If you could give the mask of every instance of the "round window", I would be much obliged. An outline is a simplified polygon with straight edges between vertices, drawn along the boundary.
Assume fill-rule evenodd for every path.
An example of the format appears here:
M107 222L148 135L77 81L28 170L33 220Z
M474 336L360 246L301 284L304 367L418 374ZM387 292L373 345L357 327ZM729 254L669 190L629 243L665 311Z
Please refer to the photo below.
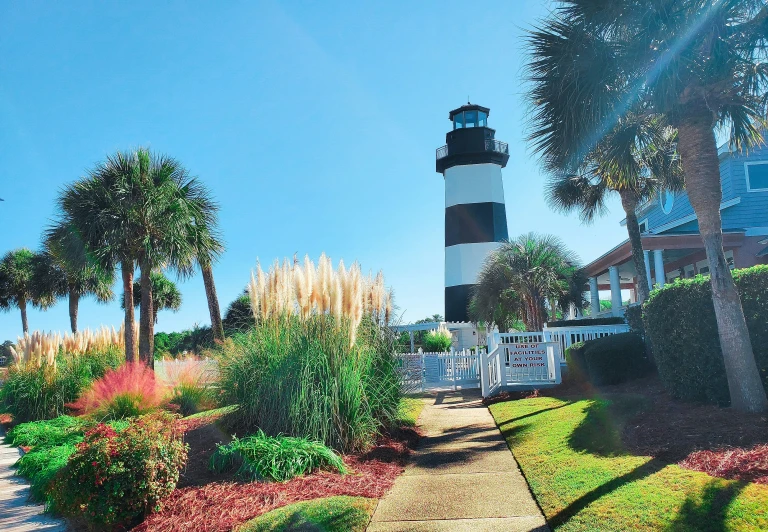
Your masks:
M670 213L674 204L674 192L668 191L663 191L660 197L660 204L662 211L666 214Z

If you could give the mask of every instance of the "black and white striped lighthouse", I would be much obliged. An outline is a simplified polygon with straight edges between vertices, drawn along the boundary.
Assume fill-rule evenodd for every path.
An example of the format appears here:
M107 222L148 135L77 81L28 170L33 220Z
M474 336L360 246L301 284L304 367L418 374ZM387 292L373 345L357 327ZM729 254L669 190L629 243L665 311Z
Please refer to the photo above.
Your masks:
M509 158L508 145L495 139L495 131L487 126L489 109L478 105L467 104L448 113L454 128L446 134L446 145L437 150L436 171L443 174L445 181L445 317L448 322L467 321L470 292L485 259L489 252L497 247L500 241L508 239L508 232L501 169L505 167Z

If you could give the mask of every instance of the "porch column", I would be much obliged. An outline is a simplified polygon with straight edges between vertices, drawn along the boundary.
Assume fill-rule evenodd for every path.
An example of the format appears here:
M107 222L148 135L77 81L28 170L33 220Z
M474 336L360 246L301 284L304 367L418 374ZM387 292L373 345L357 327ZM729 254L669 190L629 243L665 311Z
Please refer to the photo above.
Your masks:
M617 316L621 315L622 300L621 295L621 286L618 266L610 266L609 269L610 287L611 291L612 315Z
M599 293L598 286L598 282L597 277L590 277L589 280L590 290L591 312L592 317L595 317L600 311Z
M663 287L665 283L665 275L663 261L663 250L654 250L654 264L656 283L659 288Z
M410 352L413 353L415 352L414 336L414 332L413 331L409 331L410 343Z
M647 249L643 251L644 257L644 261L647 279L649 290L653 289L653 282L651 274L650 253Z

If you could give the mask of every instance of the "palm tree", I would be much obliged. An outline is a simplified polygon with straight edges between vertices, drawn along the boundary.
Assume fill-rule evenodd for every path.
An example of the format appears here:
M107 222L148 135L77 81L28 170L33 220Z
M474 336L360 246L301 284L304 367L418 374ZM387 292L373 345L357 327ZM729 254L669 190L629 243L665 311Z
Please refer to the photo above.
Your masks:
M152 272L150 276L152 287L152 306L154 314L152 323L157 324L158 317L158 312L162 310L171 310L176 313L181 307L182 303L182 296L177 286L161 272ZM141 303L141 289L139 281L134 281L134 287L133 294L135 307L139 307Z
M224 339L224 328L212 270L212 264L223 251L224 247L222 242L218 235L213 233L216 225L215 212L213 212L208 233L202 235L201 241L197 243L198 250L198 256L197 261L201 269L203 278L207 301L211 323L211 327L214 339L220 341Z
M768 401L756 367L741 302L724 256L720 210L722 195L714 127L729 131L731 149L743 150L762 142L761 128L765 127L768 100L768 7L762 0L672 0L653 2L634 0L561 0L558 8L529 34L532 128L530 136L546 167L553 171L568 171L580 165L589 152L628 110L650 115L661 114L678 130L678 146L689 198L696 214L709 265L714 307L732 403L735 409L758 412L768 410Z
M19 308L21 315L23 334L27 334L29 330L27 314L27 304L31 303L42 308L46 307L53 303L53 298L47 294L41 294L42 297L36 297L33 290L34 282L34 266L37 258L35 253L25 248L20 248L6 253L0 260L0 309L8 311L13 307Z
M88 177L65 189L60 199L60 204L65 220L76 229L90 255L104 266L119 263L122 269L126 328L126 356L128 360L135 360L135 344L131 333L134 317L133 305L134 269L137 264L141 272L140 282L141 294L139 338L139 356L147 365L153 366L154 316L152 297L151 272L162 267L171 268L184 277L194 272L194 262L206 251L215 256L215 250L206 250L216 222L217 205L210 199L207 189L194 178L190 178L185 168L175 159L140 148L133 152L117 152L91 170Z
M579 275L578 259L556 236L527 233L510 242L504 242L486 258L475 285L470 305L474 320L505 325L517 319L522 320L529 331L541 330L547 318L546 306L549 300L557 301L560 306L566 308L572 303L576 304L579 308L583 308L583 281L571 283L571 279ZM579 295L578 299L573 295L576 290Z
M649 286L645 271L645 262L640 230L636 212L638 205L665 190L677 191L683 189L683 177L682 168L675 153L676 132L656 117L638 117L630 115L621 119L613 131L607 135L585 158L577 173L565 173L552 176L547 184L547 195L551 206L560 211L578 210L583 223L591 223L596 216L606 213L605 201L612 192L619 195L626 217L626 224L635 268L638 273L638 302L643 303L649 295Z
M38 299L48 296L56 299L67 297L68 302L71 332L77 333L78 312L80 299L92 295L100 302L107 303L113 299L114 271L108 271L88 263L82 243L69 226L59 224L48 229L44 241L44 250L37 255L34 268L34 292Z

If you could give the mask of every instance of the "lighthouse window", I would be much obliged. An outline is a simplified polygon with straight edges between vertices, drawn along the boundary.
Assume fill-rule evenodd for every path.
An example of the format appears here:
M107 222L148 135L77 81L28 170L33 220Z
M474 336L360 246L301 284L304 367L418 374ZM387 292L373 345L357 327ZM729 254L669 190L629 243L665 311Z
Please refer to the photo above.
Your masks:
M478 116L477 115L477 111L465 111L464 116L465 114L465 127L469 128L470 127L477 127Z
M486 127L487 125L487 113L483 112L484 111L479 111L478 114L479 117L478 122L479 127Z
M457 113L454 117L454 129L464 128L464 113Z

